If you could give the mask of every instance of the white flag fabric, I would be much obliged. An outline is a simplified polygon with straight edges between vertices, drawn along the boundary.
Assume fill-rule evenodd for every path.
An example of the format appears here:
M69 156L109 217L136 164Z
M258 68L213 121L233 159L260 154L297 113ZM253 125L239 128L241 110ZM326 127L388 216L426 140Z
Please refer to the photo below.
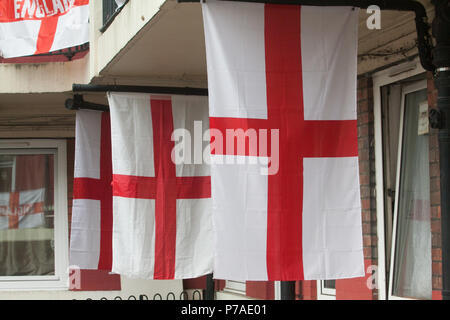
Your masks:
M115 0L116 3L118 7L119 8L124 5L127 0Z
M108 93L111 116L113 177L113 257L112 272L134 278L159 279L181 279L198 277L212 272L213 261L212 240L210 166L202 160L200 151L209 145L209 135L204 142L203 133L208 129L208 106L206 97L190 96L162 96L146 94L116 93ZM183 154L183 148L186 155L183 162L177 161L178 155ZM191 144L190 134L195 132L196 136ZM195 142L196 146L194 152L190 152Z
M17 192L4 192L0 193L0 230L9 229L18 229L42 227L45 223L44 212L44 206L45 188L40 188L38 189L28 190Z
M78 110L76 116L76 133L72 215L70 246L70 264L81 269L111 270L112 258L112 185L111 134L109 112L104 112L89 110Z
M83 44L89 42L89 0L3 0L0 4L0 55L5 58L25 56L50 52Z
M338 279L364 276L358 158L356 110L356 79L358 11L348 7L317 7L263 4L209 0L202 4L206 43L210 123L211 132L213 221L216 240L214 278L236 280L286 280Z

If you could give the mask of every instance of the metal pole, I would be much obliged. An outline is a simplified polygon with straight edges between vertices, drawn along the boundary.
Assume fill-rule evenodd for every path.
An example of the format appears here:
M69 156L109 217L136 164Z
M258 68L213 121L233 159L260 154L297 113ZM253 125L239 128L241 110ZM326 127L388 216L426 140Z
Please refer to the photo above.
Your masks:
M124 92L143 93L166 94L192 95L203 96L208 96L208 89L204 88L182 87L151 86L144 86L122 85L106 85L84 84L72 84L72 92Z
M281 281L280 286L281 284L281 300L295 300L295 281Z
M434 80L438 95L437 102L437 109L431 114L434 119L433 127L439 128L439 133L438 137L439 143L440 164L441 230L442 252L442 295L444 300L450 300L450 198L450 4L449 0L433 0L432 2L435 6L435 17L433 21L433 35L436 40L436 44L433 50L433 63L436 67Z
M214 300L215 298L215 285L213 277L213 274L208 274L206 277L206 288L204 292L204 295L203 300Z

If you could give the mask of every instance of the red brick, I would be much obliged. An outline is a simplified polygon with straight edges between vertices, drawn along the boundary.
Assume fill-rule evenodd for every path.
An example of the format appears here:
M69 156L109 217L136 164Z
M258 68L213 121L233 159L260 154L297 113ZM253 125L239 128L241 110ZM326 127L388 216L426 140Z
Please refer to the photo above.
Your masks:
M362 209L365 210L370 210L371 206L370 199L362 199L361 201ZM363 216L364 218L364 215Z
M360 189L360 194L361 198L369 198L370 196L370 187L368 186L361 186Z
M435 248L440 248L442 247L441 234L439 233L432 233L432 247Z
M361 173L364 172L369 172L370 170L370 162L367 160L362 160L360 157L359 162L359 170Z
M372 227L370 223L364 222L366 223L362 223L362 229L363 235L370 235L372 231Z
M434 219L440 219L441 217L441 207L439 206L433 206L430 208L431 212L431 218Z
M432 220L431 223L431 232L434 233L440 233L441 231L441 220Z
M370 175L368 174L360 174L360 185L369 185L370 183Z
M442 288L442 277L440 276L433 276L432 279L432 286L433 290L441 290Z
M429 135L429 148L432 149L437 149L438 147L438 136L436 134L433 134Z
M430 198L430 202L432 206L435 205L440 205L440 191L434 191L436 192L431 192Z
M432 293L432 300L442 300L442 292L439 290L433 290Z
M436 108L437 104L437 92L433 91L430 93L429 93L427 98L430 110L432 108Z
M436 248L432 249L432 260L435 261L441 261L442 259L442 249L440 248Z
M440 262L432 262L432 271L433 275L442 275L442 263Z
M370 135L369 134L369 128L368 124L364 124L358 127L358 137L362 137Z
M369 122L369 113L367 112L362 113L358 114L357 120L357 124L359 125L368 124Z
M372 256L373 248L371 247L363 247L363 251L364 257L365 259L369 259L373 257Z
M371 236L369 235L363 235L363 246L367 247L371 246L372 242L371 241Z
M430 177L440 177L440 167L438 163L432 163L430 166Z

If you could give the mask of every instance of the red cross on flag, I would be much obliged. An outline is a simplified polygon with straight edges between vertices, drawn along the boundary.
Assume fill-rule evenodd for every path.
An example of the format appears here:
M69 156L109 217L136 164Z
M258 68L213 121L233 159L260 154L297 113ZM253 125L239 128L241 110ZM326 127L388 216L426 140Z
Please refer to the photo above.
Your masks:
M209 129L207 97L189 96L161 96L146 94L116 93L108 93L111 117L112 154L113 164L113 259L112 272L135 278L160 279L173 279L194 278L212 272L213 253L212 249L211 188L209 165L193 153L209 145L209 137L203 140L204 130ZM184 134L181 146L186 146L185 152L193 155L192 160L186 156L183 162L174 161L173 154L175 150L174 130L183 130ZM191 153L194 137L188 135L197 133L197 148ZM196 124L202 124L201 131Z
M112 229L113 225L112 200L112 185L111 134L109 112L103 112L88 110L78 110L76 116L76 132L72 216L70 246L70 264L81 269L111 270L112 258Z
M348 7L313 7L290 5L278 5L208 0L202 4L205 29L210 115L211 132L213 220L216 240L214 278L236 280L275 280L334 279L364 276L358 158L356 110L356 70L358 11Z
M2 0L0 3L0 55L5 58L25 56L50 52L83 44L89 42L89 28L88 24L89 16L89 0Z

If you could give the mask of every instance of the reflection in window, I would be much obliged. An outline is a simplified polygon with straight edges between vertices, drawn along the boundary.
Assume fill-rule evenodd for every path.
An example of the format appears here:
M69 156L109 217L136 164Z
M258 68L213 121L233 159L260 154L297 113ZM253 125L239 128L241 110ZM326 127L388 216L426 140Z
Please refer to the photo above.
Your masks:
M54 238L53 210L54 198L54 155L50 152L46 154L0 154L0 161L0 276L55 275Z
M419 104L427 99L426 90L422 90L405 95L405 106L402 147L397 220L397 227L395 245L393 295L404 297L427 299L431 299L432 288L431 251L430 202L428 135L418 135Z

